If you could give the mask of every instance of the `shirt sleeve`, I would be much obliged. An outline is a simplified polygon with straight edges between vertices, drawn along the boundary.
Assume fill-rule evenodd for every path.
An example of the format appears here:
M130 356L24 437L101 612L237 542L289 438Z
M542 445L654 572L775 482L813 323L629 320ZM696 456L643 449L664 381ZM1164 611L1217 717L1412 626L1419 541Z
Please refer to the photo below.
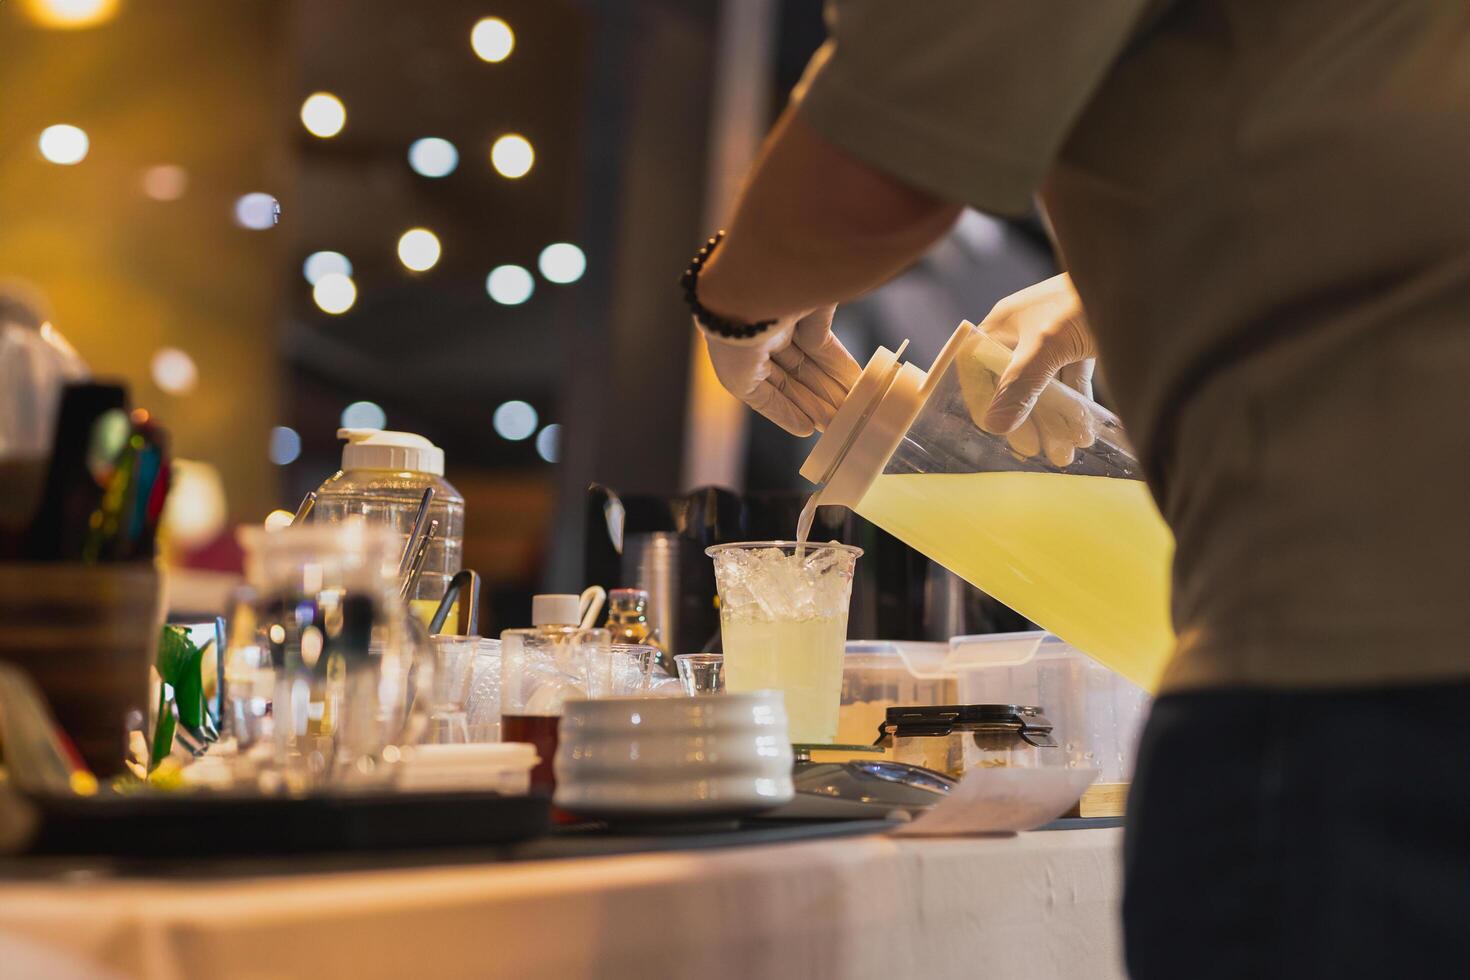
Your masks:
M1000 214L1023 213L1075 120L1135 30L1150 0L827 0L829 38L812 59L793 95L803 119L829 140L884 171L943 198Z

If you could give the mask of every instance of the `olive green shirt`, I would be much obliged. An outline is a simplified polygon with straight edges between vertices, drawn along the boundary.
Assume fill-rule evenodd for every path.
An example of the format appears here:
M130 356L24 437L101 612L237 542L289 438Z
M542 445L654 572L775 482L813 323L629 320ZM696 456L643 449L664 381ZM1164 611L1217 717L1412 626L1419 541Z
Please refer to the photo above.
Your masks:
M1171 597L1179 644L1164 687L1384 685L1470 675L1470 2L1452 0L840 0L828 7L832 33L798 90L803 118L833 142L913 185L984 210L1017 213L1039 193L1098 340L1103 368L1177 544Z

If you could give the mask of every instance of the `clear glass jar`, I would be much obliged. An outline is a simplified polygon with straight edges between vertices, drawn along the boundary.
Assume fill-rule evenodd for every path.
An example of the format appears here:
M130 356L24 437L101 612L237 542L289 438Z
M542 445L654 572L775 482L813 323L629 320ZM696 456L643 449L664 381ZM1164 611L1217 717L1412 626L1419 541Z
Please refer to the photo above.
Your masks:
M396 538L388 531L351 520L339 525L305 525L270 531L256 526L240 530L248 584L235 597L224 666L225 732L236 739L236 778L299 792L332 786L381 784L388 776L397 747L417 738L409 719L417 690L432 682L432 660L422 657L422 631L414 627L395 591Z
M1029 419L1009 437L988 432L980 425L1011 352L968 322L962 323L928 372L900 362L895 352L878 350L801 469L802 476L820 485L819 503L845 505L1039 625L1147 689L1152 690L1174 643L1168 615L1168 575L1174 542L1157 511L1116 416L1055 380L1042 392Z
M969 770L988 768L1029 768L1065 766L1066 760L1052 733L1052 726L1039 707L995 704L900 707L890 708L875 744L891 751L893 760L941 772L959 780Z

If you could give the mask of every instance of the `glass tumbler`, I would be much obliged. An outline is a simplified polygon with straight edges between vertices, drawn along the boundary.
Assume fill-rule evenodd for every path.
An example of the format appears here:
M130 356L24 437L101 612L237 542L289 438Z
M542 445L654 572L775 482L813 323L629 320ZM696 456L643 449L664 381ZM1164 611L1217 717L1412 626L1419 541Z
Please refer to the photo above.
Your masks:
M224 696L227 730L239 744L234 766L236 779L301 791L347 782L375 783L385 779L397 746L413 740L408 724L416 700L413 686L429 681L429 670L413 671L421 640L395 590L396 553L392 534L356 521L332 526L296 526L270 531L256 526L241 530L248 586L236 595L224 665Z
M675 658L680 685L684 693L690 697L718 694L725 690L725 685L723 668L724 658L722 654L713 653L677 654Z

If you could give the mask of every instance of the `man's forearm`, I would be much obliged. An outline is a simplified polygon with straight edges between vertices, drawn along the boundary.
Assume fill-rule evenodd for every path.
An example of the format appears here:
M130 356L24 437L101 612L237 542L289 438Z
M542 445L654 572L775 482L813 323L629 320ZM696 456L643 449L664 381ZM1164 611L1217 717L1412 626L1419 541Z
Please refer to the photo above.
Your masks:
M962 209L907 186L827 141L788 109L771 133L739 199L726 238L699 275L700 302L721 315L747 321L777 318L852 299L888 280L920 258L952 225Z

